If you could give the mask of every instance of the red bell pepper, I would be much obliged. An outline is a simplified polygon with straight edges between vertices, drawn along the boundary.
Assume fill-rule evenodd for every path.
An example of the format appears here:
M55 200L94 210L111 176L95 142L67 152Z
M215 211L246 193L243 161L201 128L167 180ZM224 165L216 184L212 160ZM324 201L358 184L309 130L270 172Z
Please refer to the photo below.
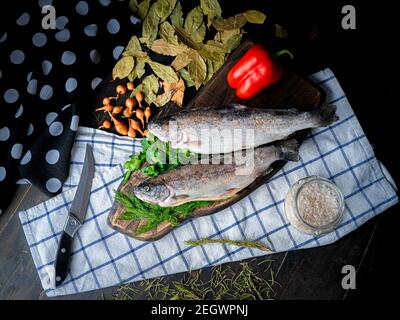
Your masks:
M257 44L252 46L234 66L228 73L227 80L230 87L237 89L236 92L237 97L244 99L250 98L256 95L270 85L278 81L282 76L282 70L273 60L270 54L262 45Z

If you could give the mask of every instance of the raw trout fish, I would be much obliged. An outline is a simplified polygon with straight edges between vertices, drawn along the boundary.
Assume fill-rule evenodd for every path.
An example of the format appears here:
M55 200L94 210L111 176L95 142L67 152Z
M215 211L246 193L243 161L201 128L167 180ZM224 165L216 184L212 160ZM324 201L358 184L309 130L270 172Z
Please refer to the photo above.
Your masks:
M193 164L188 164L166 172L156 177L148 179L134 188L133 193L141 200L150 203L157 204L163 207L177 206L181 204L193 201L206 200L222 200L230 197L249 185L257 178L266 174L271 170L271 164L279 160L299 161L298 144L296 140L292 139L275 145L262 146L250 151L246 156L238 159L235 155L228 164L225 157L219 164L205 164L201 163ZM248 163L252 163L251 167Z
M336 107L326 105L311 111L300 111L296 109L263 109L251 108L241 105L233 105L233 106L217 108L213 107L196 109L165 117L149 123L148 130L162 141L170 141L173 148L187 149L198 154L210 154L227 153L239 150L253 148L275 141L285 139L297 131L304 129L328 126L337 120Z

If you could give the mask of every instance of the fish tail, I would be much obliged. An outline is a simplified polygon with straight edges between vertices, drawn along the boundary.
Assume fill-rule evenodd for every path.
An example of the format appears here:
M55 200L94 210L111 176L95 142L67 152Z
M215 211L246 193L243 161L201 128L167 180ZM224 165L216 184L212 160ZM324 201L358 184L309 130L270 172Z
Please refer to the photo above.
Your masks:
M314 115L317 123L317 127L325 127L333 123L339 119L339 118L336 113L336 106L326 104L313 111L312 110L313 117Z
M280 145L281 156L282 160L293 161L299 161L300 158L299 153L299 143L294 139L283 141Z

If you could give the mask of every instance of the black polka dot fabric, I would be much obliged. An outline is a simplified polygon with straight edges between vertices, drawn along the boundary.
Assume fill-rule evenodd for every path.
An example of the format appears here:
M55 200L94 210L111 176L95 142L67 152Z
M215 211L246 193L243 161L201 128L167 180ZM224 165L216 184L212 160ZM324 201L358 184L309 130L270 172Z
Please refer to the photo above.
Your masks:
M82 115L92 114L94 106L86 105L87 96L94 95L103 78L109 79L112 68L132 34L137 19L131 15L128 5L129 1L107 0L88 0L84 1L64 0L14 0L7 3L7 8L0 32L0 105L2 112L0 119L0 186L2 194L0 198L0 213L6 209L12 197L17 182L24 178L51 195L59 192L68 175L70 152ZM41 8L46 5L52 5L56 12L56 29L43 29L42 20L44 15Z

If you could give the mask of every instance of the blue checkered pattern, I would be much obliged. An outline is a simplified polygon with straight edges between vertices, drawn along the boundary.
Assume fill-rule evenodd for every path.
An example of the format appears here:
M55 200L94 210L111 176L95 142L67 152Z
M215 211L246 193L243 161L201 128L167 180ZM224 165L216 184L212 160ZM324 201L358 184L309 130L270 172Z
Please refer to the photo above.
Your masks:
M186 222L165 237L153 243L141 242L118 233L107 225L106 219L113 202L113 192L121 182L123 170L121 165L129 155L138 151L140 147L139 141L117 136L93 129L80 128L73 150L70 176L61 194L35 207L20 213L21 222L39 275L45 292L50 296L69 294L166 275L266 254L255 249L241 248L228 245L218 246L189 247L184 244L184 240L205 237L239 239L255 239L264 242L276 252L326 245L339 239L398 201L393 180L376 157L351 108L334 74L328 69L311 76L311 80L321 86L327 93L327 102L337 105L340 120L329 127L313 130L301 146L301 161L288 164L267 183L236 204L218 213ZM301 178L311 175L319 175L329 178L339 186L345 195L346 207L344 219L334 232L317 237L303 234L290 225L284 213L284 198L291 185ZM82 167L85 146L88 142L93 146L96 164L96 171L86 220L74 241L71 271L63 285L57 289L53 288L54 269L53 265L60 234L76 189Z

